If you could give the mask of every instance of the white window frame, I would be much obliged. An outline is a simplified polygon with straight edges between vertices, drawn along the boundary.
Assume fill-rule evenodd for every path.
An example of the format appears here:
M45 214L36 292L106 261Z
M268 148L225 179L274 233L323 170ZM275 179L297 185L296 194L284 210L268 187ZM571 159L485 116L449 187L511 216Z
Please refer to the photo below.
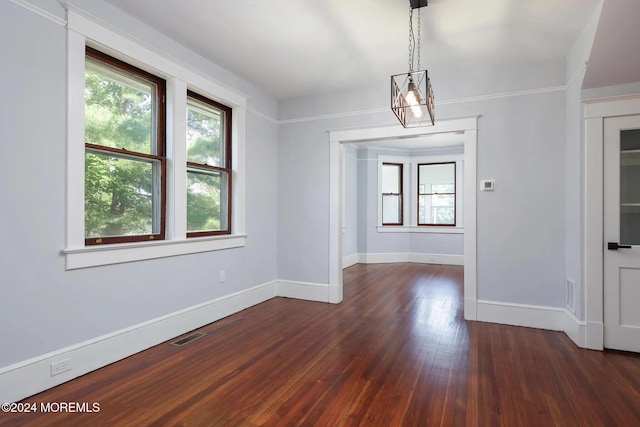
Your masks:
M446 154L430 155L418 154L414 156L409 154L401 156L395 155L378 154L377 158L378 164L378 198L377 233L402 233L406 232L417 233L464 234L464 184L463 180L464 166L464 153L455 154ZM417 195L418 165L428 163L444 163L447 162L456 162L456 227L435 225L431 226L418 226ZM403 164L403 226L382 225L382 163L396 163Z
M61 251L65 255L67 270L241 247L246 245L245 223L246 219L246 169L245 160L246 96L214 82L209 78L163 53L143 45L124 34L105 27L70 6L67 17L67 163L67 211L66 248ZM162 241L91 246L85 246L84 224L84 100L85 50L86 44L105 53L164 78L167 82L167 147L167 212L166 239ZM232 167L233 184L232 234L187 239L186 224L186 124L187 88L199 93L232 108Z

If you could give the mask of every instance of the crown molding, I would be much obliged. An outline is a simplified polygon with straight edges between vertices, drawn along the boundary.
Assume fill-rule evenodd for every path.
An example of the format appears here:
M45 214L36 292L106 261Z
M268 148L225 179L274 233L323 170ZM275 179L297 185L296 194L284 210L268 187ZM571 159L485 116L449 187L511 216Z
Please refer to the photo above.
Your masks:
M66 19L57 16L27 1L23 0L11 0L9 1L27 10L47 19L48 20L64 27L67 23Z
M278 120L278 124L287 124L330 119L372 114L376 114L391 111L390 109L384 108L376 108L374 109L359 110L337 113L333 113L313 116L309 116L297 118L290 119Z
M449 105L498 99L557 92L567 91L568 85L549 87L508 92L453 99L448 100L436 101L436 106L441 105ZM291 119L278 120L278 124L287 124L346 117L353 116L384 113L391 111L389 108L377 108L375 109L359 110L353 111L295 118ZM577 79L578 71L575 75Z
M269 115L260 111L250 107L246 107L247 112L251 113L266 120L271 123L274 124L278 125L280 123L279 122L276 118L272 117Z
M531 95L566 91L576 81L586 68L586 62L573 73L565 85L483 95L478 96L436 101L436 105L449 105ZM58 3L66 10L70 9L96 22L125 37L197 74L213 81L222 86L226 86L217 79L205 74L180 60L146 43L130 34L103 21L91 15L71 2L59 0ZM312 121L385 113L391 110L387 108L377 108L325 114L287 119L279 119L252 108L246 107L247 111L275 125L300 123ZM67 26L68 21L48 12L26 0L10 0L11 2L43 17L59 25ZM248 98L246 94L240 93L241 97ZM229 90L238 91L230 88Z

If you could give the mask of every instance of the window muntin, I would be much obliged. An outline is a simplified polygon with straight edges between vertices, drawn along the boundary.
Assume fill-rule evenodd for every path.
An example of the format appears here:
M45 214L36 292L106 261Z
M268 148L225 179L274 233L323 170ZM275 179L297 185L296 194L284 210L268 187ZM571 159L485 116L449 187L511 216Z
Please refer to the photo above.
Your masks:
M154 240L165 239L166 168L165 147L165 80L90 48L86 47L85 68L85 245Z
M418 225L456 226L456 166L455 162L450 162L446 163L418 164Z
M213 101L194 92L188 90L187 99L187 237L196 237L231 233L231 197L232 183L231 160L231 108Z
M403 184L403 164L383 163L381 171L382 175L382 225L403 225Z
M141 44L70 9L68 15L67 49L69 53L66 57L67 81L66 116L67 120L66 175L67 200L64 255L66 270L138 261L242 247L246 246L246 176L245 160L246 149L247 101L246 96L227 86L222 86L205 77L206 73L176 62ZM167 101L175 100L175 108L169 109L167 104L167 123L185 124L187 88L197 88L205 93L216 94L217 100L233 107L233 222L232 234L204 239L186 239L186 158L186 131L172 139L173 133L167 133L167 194L172 193L166 200L167 209L166 236L167 240L142 242L135 244L102 245L98 248L85 245L84 219L85 215L84 190L85 140L84 87L87 44L98 46L104 46L125 62L143 64L142 68L167 79ZM172 157L181 159L179 163L172 162ZM174 206L174 202L182 202L182 206Z

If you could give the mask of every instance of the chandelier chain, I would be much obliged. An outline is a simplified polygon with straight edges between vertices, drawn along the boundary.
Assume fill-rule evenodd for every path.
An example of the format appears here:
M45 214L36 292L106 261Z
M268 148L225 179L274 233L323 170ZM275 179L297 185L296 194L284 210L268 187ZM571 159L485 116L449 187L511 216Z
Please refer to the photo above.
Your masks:
M414 46L415 42L413 34L413 9L410 8L409 21L409 41L408 50L409 56L408 60L409 72L413 72Z
M420 57L421 37L421 12L419 8L418 11L418 17L417 22L418 26L417 33L417 70L419 71L421 70L420 63Z
M421 70L421 41L422 29L420 4L426 3L426 0L411 0L409 14L408 57L408 72L391 76L391 108L404 128L430 125L434 125L435 121L434 108L435 104L433 91L426 69ZM417 32L414 25L414 9L418 9L417 15ZM416 3L416 8L412 7Z

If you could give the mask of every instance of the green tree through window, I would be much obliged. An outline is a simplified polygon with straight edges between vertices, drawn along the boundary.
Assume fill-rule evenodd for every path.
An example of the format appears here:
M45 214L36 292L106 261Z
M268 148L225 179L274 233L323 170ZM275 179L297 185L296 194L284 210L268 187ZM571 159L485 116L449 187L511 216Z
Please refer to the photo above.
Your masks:
M189 90L187 107L187 237L195 237L219 234L227 234L231 232L230 223L231 213L229 204L231 191L230 133L231 109Z
M85 238L87 244L111 243L164 238L164 178L165 173L164 144L164 81L159 78L87 47L85 75Z

